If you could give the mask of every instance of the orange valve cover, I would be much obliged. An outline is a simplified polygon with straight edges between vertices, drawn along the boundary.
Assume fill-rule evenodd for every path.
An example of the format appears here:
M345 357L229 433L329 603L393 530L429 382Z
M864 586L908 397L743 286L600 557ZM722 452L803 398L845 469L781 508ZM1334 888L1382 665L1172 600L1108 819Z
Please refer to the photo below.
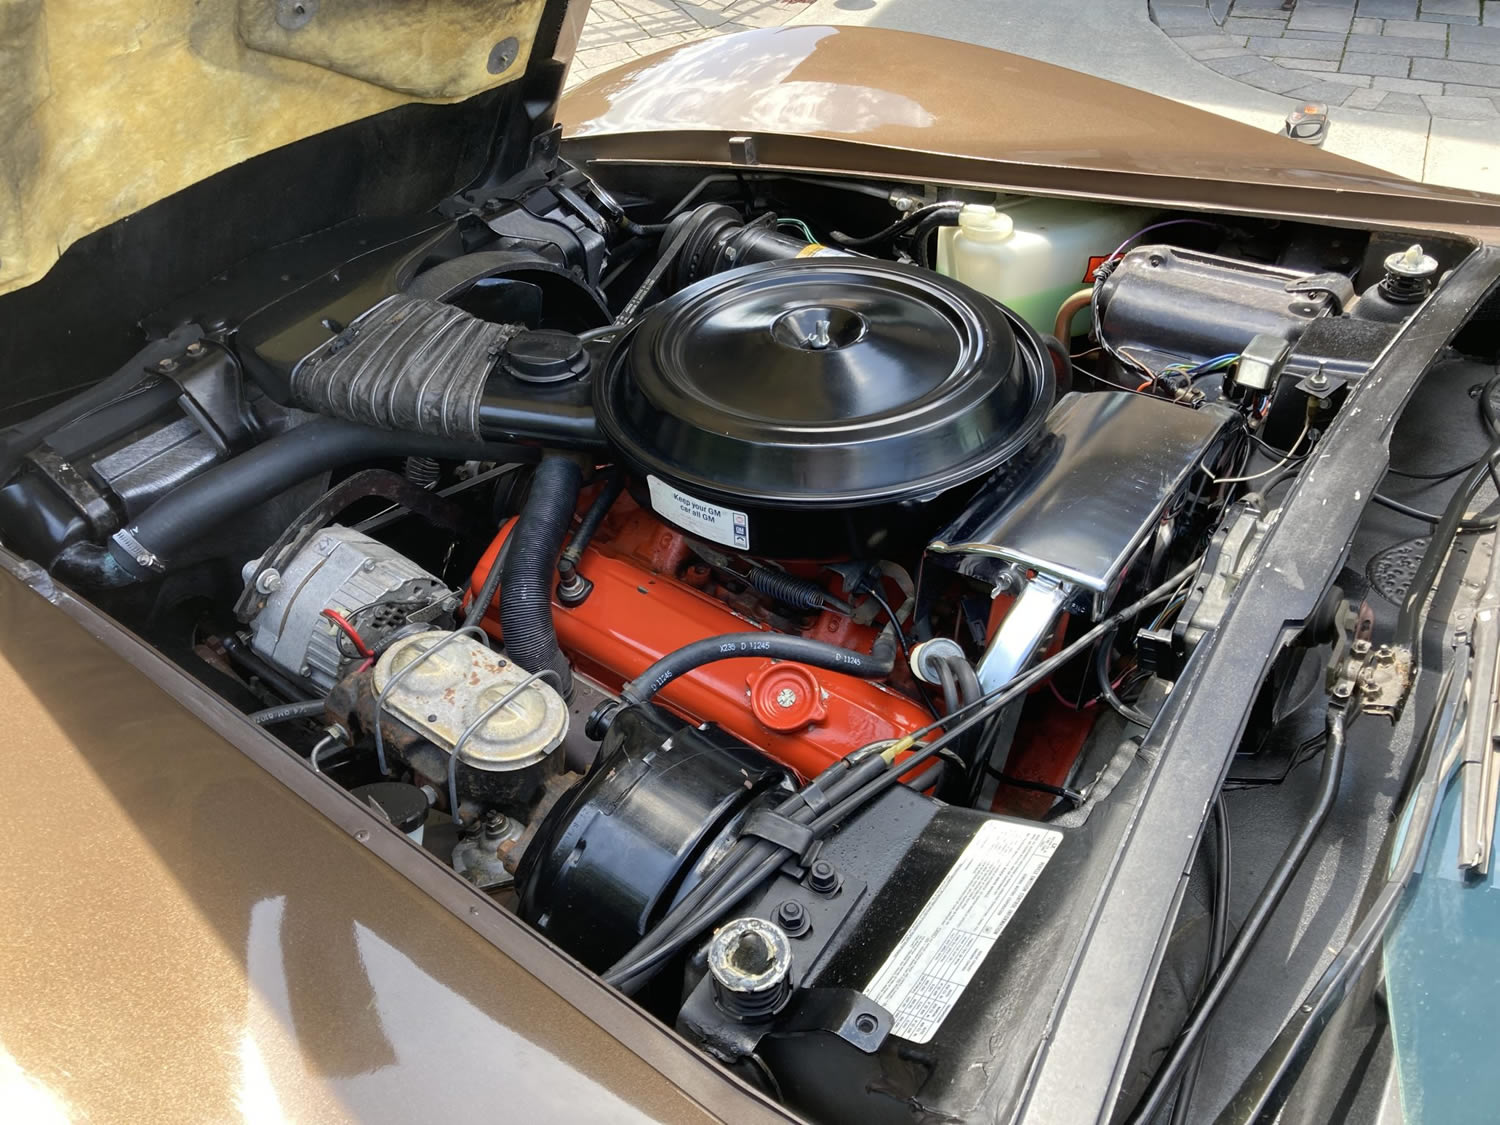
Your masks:
M656 700L694 722L711 721L808 779L861 745L900 738L931 721L921 703L881 683L761 657L729 659L703 666L664 685ZM653 561L674 554L679 535L643 513L633 512L622 529L618 520L607 521L579 560L578 571L594 584L585 602L570 608L553 599L553 616L560 643L577 670L615 691L665 654L706 637L766 627L714 597L651 566ZM507 523L475 568L472 588L479 588L514 521ZM492 636L501 636L498 600L487 609L482 625ZM834 643L850 643L853 639L829 634L840 625L830 621L815 634Z

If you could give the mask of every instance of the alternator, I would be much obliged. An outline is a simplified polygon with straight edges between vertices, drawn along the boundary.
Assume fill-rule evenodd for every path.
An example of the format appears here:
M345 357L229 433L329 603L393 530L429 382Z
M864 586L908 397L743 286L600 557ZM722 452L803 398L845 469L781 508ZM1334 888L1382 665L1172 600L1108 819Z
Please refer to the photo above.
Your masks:
M365 659L353 636L371 650L404 631L422 628L456 608L459 598L444 583L389 547L360 532L340 526L326 527L280 571L266 570L255 580L267 603L251 622L253 650L274 664L304 676L326 690ZM255 576L260 560L252 560L244 569L246 582Z

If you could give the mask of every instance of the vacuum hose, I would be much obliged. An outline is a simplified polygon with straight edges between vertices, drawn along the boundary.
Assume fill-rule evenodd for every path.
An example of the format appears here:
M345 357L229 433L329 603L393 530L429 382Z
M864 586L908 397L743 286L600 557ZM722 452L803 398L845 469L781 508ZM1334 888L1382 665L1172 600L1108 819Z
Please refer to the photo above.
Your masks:
M500 615L505 650L511 659L526 672L552 671L557 675L559 691L566 698L571 695L572 680L570 667L559 646L552 616L552 595L557 563L579 499L582 476L579 464L571 459L553 456L542 459L533 476L530 493L507 542L501 582Z
M768 632L751 632L719 635L694 642L659 659L623 688L622 694L627 703L636 704L646 701L672 680L701 666L721 660L749 657L767 657L845 673L864 678L881 679L893 671L897 648L892 629L881 632L869 655L799 636Z

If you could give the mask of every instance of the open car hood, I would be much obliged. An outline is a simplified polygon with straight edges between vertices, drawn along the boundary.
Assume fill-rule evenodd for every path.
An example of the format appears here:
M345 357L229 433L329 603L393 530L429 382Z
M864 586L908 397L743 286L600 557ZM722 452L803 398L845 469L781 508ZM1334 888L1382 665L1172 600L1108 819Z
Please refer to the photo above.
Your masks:
M862 27L798 26L750 31L684 45L620 66L569 90L558 113L575 152L586 159L728 161L948 179L1054 190L1070 171L1075 191L1149 194L1160 202L1222 202L1244 207L1401 223L1490 228L1500 226L1500 197L1420 183L1180 103L1058 66L972 44L898 31ZM730 152L729 136L749 135L754 147Z
M462 100L550 66L558 80L587 6L580 5L571 24L563 0L431 0L416 6L395 0L250 0L202 6L194 0L104 0L92 3L8 0L0 6L0 188L0 294L39 279L72 241L254 155L409 102Z

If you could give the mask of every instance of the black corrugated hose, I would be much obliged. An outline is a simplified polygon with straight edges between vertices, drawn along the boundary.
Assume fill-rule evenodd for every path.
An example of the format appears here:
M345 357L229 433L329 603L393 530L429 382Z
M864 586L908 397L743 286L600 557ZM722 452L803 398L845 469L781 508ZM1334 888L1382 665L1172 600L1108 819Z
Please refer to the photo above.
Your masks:
M554 671L563 697L571 696L571 669L559 646L552 616L552 594L558 560L578 502L583 473L576 460L551 455L543 459L535 471L528 498L507 541L500 589L500 612L504 650L515 663L528 672Z

